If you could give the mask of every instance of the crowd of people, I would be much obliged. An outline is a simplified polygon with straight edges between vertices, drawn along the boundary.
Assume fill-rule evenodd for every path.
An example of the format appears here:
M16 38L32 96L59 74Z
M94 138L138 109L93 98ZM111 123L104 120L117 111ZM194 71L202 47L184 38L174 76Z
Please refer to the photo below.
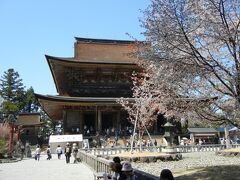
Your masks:
M138 180L138 178L135 174L133 170L132 166L129 162L125 162L121 163L121 161L119 157L114 157L113 160L113 162L110 162L109 166L110 170L110 173L105 173L103 176L104 180Z
M121 162L121 161L119 157L114 157L112 162L109 163L109 172L111 173L105 173L103 176L104 180L139 180L138 176L134 173L134 171L130 162L125 162L127 161ZM63 154L65 155L66 163L70 163L70 160L72 156L73 158L73 163L76 163L80 161L77 156L78 151L78 147L76 143L70 144L71 143L66 143L66 145L63 149L59 144L55 150L58 159L60 159ZM173 176L171 171L167 169L163 169L160 174L160 180L174 180ZM34 157L36 161L40 161L42 150L40 146L41 145L37 145L34 153ZM47 160L51 160L52 158L52 154L50 146L48 144L48 146L45 151L45 152L47 156ZM25 148L22 143L20 146L23 154L25 153Z
M109 127L104 129L100 134L108 138L111 136L120 137L129 136L131 135L133 131L133 127L129 126L127 126L123 128ZM95 127L91 126L84 125L83 130L83 132L81 132L81 131L78 127L74 128L74 126L71 130L71 133L75 134L79 134L81 133L86 136L94 135L99 133L99 130L94 128Z
M76 143L74 143L73 142L72 147L70 143L67 143L65 147L66 148L62 148L59 144L57 147L55 151L57 155L58 159L61 159L62 154L64 153L66 160L67 165L69 162L70 164L70 159L72 155L73 157L73 163L76 163L80 161L77 157L78 149L78 147ZM34 153L34 157L36 161L38 161L40 160L40 156L42 152L42 151L39 145L37 145ZM52 159L52 154L51 149L49 144L46 150L47 157L47 161L48 160Z
M109 163L110 173L104 173L103 178L105 180L138 180L139 178L135 173L130 162L125 162L127 161L121 162L120 158L116 156L117 157L114 157L112 162ZM160 174L160 180L174 180L174 178L172 172L168 169L163 169Z

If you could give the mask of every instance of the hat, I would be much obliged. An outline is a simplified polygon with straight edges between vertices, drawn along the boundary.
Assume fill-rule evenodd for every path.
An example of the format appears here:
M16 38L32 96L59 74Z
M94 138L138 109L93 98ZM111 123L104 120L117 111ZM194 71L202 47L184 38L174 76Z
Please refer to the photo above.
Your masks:
M66 143L66 145L69 145L69 143Z
M122 165L122 171L132 171L133 169L130 163L126 162Z

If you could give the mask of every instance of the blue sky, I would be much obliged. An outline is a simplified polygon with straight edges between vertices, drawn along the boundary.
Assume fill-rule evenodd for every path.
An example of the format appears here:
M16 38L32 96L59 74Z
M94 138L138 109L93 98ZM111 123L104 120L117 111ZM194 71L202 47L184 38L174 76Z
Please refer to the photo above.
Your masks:
M141 33L145 30L140 27L139 19L143 16L142 11L150 4L150 0L61 0L42 0L38 1L30 0L0 0L0 64L0 76L10 68L14 68L20 75L26 88L33 87L36 93L56 95L56 91L49 67L45 58L45 54L53 56L66 57L73 57L73 51L74 37L127 40L132 38L125 34L127 33L140 40L145 40Z

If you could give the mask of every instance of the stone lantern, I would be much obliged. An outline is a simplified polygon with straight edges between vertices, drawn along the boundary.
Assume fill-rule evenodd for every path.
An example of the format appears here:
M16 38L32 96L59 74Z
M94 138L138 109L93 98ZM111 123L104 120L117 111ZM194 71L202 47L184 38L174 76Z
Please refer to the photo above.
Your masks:
M166 122L168 123L164 124L165 132L164 136L166 139L168 143L168 146L172 146L173 142L173 133L172 135L173 131L174 124L173 126L170 122Z
M179 153L178 153L176 148L172 146L173 142L173 131L174 125L169 122L168 121L165 125L164 123L165 132L164 136L166 139L168 143L168 146L162 149L162 153L163 152L169 155L169 157L167 158L173 159L177 158L178 159L182 159L182 155Z

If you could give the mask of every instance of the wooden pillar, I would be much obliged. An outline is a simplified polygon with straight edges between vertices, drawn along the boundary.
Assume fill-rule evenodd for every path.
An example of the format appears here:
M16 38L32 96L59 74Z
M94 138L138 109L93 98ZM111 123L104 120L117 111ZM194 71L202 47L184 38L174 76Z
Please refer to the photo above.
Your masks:
M67 115L66 110L63 110L63 134L67 133L66 132L67 124Z
M79 111L80 127L79 126L80 130L80 133L83 134L83 129L84 123L83 116L83 112L81 111Z
M100 133L102 130L102 121L101 110L97 110L97 126L98 124L97 128L99 131Z
M116 125L117 129L119 129L121 128L120 117L120 111L117 111L116 118L116 123L117 127Z
M158 124L156 120L154 123L154 126L153 129L154 127L153 131L155 135L158 131Z
M98 106L96 106L95 115L95 128L94 126L95 130L99 130L98 125Z

